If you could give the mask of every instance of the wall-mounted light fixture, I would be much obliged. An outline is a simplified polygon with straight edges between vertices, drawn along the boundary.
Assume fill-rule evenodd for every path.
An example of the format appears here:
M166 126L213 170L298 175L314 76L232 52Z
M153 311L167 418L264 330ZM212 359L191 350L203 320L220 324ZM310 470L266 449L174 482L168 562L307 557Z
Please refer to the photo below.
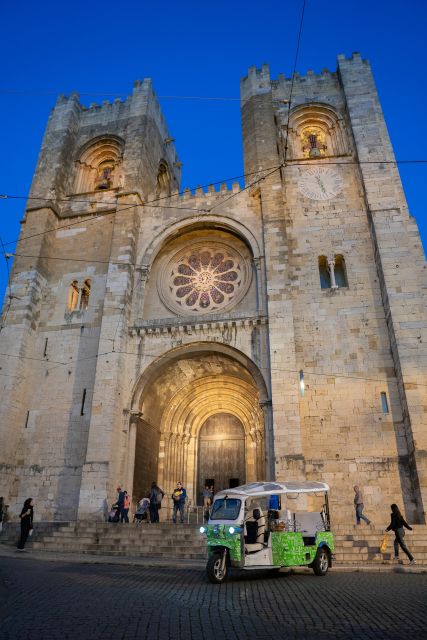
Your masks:
M300 370L299 375L299 381L300 395L304 397L305 389L304 374L303 370Z

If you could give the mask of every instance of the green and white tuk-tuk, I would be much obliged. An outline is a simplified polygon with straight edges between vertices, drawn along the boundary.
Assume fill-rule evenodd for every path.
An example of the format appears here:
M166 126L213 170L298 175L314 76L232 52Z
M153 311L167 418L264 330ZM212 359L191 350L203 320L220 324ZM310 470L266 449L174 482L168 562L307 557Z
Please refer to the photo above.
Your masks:
M201 533L206 534L208 547L207 576L212 583L224 582L230 567L246 570L263 569L278 569L285 567L308 566L319 576L324 576L331 566L334 549L334 541L330 526L328 495L329 488L327 484L318 482L256 482L222 491L215 495L207 525L200 528Z

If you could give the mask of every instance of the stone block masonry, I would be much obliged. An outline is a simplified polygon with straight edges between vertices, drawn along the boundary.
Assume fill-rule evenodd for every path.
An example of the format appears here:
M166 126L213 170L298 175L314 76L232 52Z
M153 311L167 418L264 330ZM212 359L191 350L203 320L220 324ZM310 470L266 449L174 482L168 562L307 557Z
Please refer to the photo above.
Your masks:
M356 53L351 58L339 57L337 71L296 77L291 97L291 78L270 79L269 67L251 68L241 84L245 172L250 175L244 191L238 186L180 191L180 162L149 79L136 83L129 99L85 108L76 95L59 98L48 123L32 185L28 204L11 276L12 301L5 299L4 326L1 332L0 491L16 516L25 498L33 495L39 520L104 519L119 483L131 493L134 502L146 495L153 480L169 495L179 479L186 486L191 504L201 503L204 482L218 490L229 484L268 478L322 480L330 484L333 522L344 523L353 518L353 484L363 487L367 511L374 513L397 501L411 522L424 522L427 484L425 260L415 222L409 215L369 64Z

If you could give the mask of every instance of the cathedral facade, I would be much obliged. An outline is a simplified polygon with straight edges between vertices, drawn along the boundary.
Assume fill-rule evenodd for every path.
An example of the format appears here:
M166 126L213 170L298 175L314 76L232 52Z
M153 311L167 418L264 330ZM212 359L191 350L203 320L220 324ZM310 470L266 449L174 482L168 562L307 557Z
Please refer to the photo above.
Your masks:
M182 480L192 504L200 504L204 484L213 484L215 490L263 479L327 481L330 485L332 516L337 523L351 520L353 484L363 486L367 510L373 513L397 501L413 522L424 522L427 493L427 353L426 265L416 223L409 213L369 64L356 53L350 58L338 56L337 71L271 80L268 66L252 68L240 84L246 185L180 191L180 162L149 79L138 82L128 100L83 107L76 95L59 97L49 119L31 189L3 309L1 343L0 488L15 515L29 495L36 500L38 518L48 520L103 519L120 483L136 500L144 495L153 479L168 493Z

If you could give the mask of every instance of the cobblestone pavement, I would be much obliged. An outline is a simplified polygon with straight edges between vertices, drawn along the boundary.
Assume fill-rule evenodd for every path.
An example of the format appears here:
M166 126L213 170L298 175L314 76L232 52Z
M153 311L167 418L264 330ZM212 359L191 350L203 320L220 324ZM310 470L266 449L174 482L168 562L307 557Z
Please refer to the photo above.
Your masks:
M218 639L301 639L320 640L330 638L420 639L427 637L427 574L375 574L330 572L325 578L304 574L257 572L235 574L222 586L208 584L203 570L191 568L173 569L41 561L26 556L17 558L0 558L0 640L48 640L61 639L84 640L157 639L161 640Z

